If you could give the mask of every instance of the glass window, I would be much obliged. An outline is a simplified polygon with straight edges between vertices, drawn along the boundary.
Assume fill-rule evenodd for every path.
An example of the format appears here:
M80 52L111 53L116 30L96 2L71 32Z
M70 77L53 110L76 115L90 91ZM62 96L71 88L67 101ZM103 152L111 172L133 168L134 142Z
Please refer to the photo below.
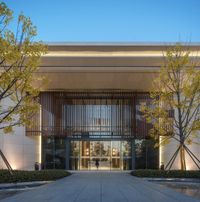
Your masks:
M55 138L55 142L54 140L55 146L55 154L54 158L55 168L58 169L65 169L66 157L66 152L65 147L66 147L65 143L65 139L63 138Z
M43 164L42 166L46 169L53 169L54 167L54 138L48 137L43 137L42 140L42 154Z
M158 169L159 156L159 152L158 148L154 148L154 141L151 139L138 139L136 140L135 141L135 168L138 169Z
M65 142L65 138L44 137L43 137L42 140L42 151L43 167L46 169L52 169L56 168L61 169L65 169L66 155L65 149L66 147Z
M77 170L77 169L84 170L127 170L131 168L131 145L129 141L72 141L71 144L71 158L70 163L72 164L71 168ZM75 156L73 150L80 151L79 156ZM80 167L78 167L79 163L80 161ZM98 168L97 166L98 163Z

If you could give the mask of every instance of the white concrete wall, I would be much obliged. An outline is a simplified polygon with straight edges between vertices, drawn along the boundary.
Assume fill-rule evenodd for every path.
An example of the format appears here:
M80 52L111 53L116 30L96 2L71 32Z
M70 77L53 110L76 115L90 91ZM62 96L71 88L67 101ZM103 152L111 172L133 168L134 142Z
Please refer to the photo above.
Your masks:
M160 166L162 161L163 162L165 166L166 166L169 161L175 152L178 147L178 145L177 141L171 141L170 143L166 145L161 147L160 150ZM193 141L194 143L190 145L187 145L190 150L194 153L196 157L200 159L200 138L195 138L197 139L193 139ZM190 157L187 153L188 152L185 152L186 156L186 169L189 170L198 170L198 168ZM180 163L180 159L179 155L180 155L179 153L172 167L172 169L180 169L181 167ZM200 163L197 164L200 166ZM197 143L199 144L196 144Z
M166 165L172 157L173 155L176 151L179 145L178 141L172 139L169 144L166 145L161 147L160 150L160 166L162 161L166 167ZM190 136L190 140L191 139L193 143L190 145L185 144L191 152L193 152L196 157L200 160L200 132L199 132L197 137L196 138L192 137L192 133ZM197 166L185 150L186 164L186 169L189 170L198 170L198 168ZM172 167L172 169L179 169L181 168L180 157L180 153L179 153ZM174 111L174 115L176 118L177 121L178 119L178 113L177 109L175 110ZM200 167L200 163L197 161L196 161L199 167ZM192 110L190 115L192 115L193 111ZM174 126L174 130L176 131L177 130ZM179 139L178 135L176 138ZM176 96L174 99L176 100ZM183 98L184 100L184 97ZM178 131L177 132L178 134Z
M40 143L39 137L29 137L25 135L25 127L15 127L13 133L11 134L4 134L3 131L0 131L0 148L3 152L8 161L12 167L13 169L24 170L33 170L34 168L34 164L35 162L39 162L40 158L40 147L39 143ZM0 168L5 168L5 165L0 156Z

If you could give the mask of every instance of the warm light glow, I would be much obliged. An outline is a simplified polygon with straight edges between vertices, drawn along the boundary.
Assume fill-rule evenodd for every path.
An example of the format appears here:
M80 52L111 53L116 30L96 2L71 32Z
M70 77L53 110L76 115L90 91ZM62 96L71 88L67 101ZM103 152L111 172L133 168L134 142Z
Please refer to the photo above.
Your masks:
M42 136L40 135L42 135L40 132L39 139L39 163L40 163L43 161L41 160L42 156L41 158L42 152ZM40 129L41 132L42 128L42 115L41 104L40 107L40 111L39 109L40 117L39 115L40 119L40 127L39 125Z
M86 155L89 156L89 148L87 148L86 151Z
M21 168L20 164L19 166L17 162L17 161L14 160L10 162L12 163L11 166L13 170L20 170ZM6 165L5 168L6 169L7 169Z
M40 139L42 139L40 134L39 139L39 162L37 163L41 163L41 153L42 155L41 150L41 146L42 140Z
M50 51L46 54L42 56L45 57L163 57L163 52L161 51L114 51L110 52L98 51ZM190 53L190 57L195 57L199 56L198 52L196 51L191 51Z
M113 148L112 151L112 155L115 156L118 151L116 150L118 149Z
M162 146L159 146L159 169L161 165L163 162L164 164L162 157ZM162 138L160 135L159 140L159 144L161 142Z

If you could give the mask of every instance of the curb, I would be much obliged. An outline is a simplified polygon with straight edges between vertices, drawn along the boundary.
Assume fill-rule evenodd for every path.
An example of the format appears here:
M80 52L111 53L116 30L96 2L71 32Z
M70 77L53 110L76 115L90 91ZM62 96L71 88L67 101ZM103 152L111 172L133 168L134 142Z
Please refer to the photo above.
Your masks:
M148 178L144 177L146 178L141 178L141 179L153 182L178 182L193 183L200 183L200 179L190 178Z
M0 184L0 191L2 190L11 189L15 189L30 188L35 187L47 184L53 182L51 181L37 181L33 182L22 182L10 183L6 183Z

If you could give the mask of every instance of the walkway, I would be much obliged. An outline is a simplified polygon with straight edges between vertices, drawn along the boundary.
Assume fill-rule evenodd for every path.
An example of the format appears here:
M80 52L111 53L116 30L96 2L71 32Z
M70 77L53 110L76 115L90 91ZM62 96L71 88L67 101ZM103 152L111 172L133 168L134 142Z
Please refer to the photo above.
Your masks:
M157 185L131 176L130 174L126 173L100 172L95 172L87 173L81 172L83 173L75 173L70 176L47 185L42 186L30 191L25 192L6 199L1 201L10 202L135 202L176 202L174 201L188 202L199 201L180 194L170 189L164 188Z

